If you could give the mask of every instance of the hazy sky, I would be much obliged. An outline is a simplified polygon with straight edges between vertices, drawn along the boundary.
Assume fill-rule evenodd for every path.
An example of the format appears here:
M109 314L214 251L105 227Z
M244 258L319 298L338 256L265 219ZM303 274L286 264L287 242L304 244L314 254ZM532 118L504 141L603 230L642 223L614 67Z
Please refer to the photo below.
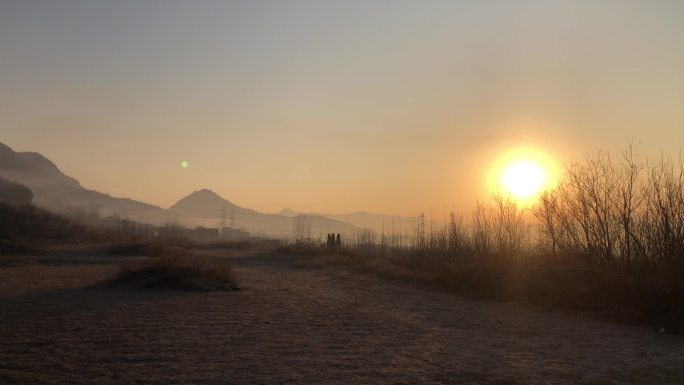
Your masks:
M210 188L238 204L266 212L284 208L336 212L363 210L402 214L433 212L465 207L488 194L484 176L499 154L522 145L544 151L560 163L594 149L621 150L629 137L641 143L641 152L677 152L684 143L684 2L679 0L503 1L148 1L58 1L0 0L0 141L18 150L40 151L86 187L166 206L197 189Z

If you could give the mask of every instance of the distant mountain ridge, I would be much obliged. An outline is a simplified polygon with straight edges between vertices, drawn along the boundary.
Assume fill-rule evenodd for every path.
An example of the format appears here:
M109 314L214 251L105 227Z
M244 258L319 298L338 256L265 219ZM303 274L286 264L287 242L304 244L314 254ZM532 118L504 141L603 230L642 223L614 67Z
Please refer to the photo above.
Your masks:
M204 189L194 192L180 200L168 210L184 218L199 218L211 221L217 225L223 219L228 226L233 220L236 228L244 228L253 233L282 237L289 237L293 234L294 216L288 216L262 213L251 209L241 207L223 198L211 190ZM307 215L311 221L311 236L316 239L330 232L348 234L354 232L358 228L348 223L318 215Z
M129 216L133 219L157 223L165 221L169 215L164 209L148 204L130 199L113 197L109 195L82 187L77 180L64 174L55 164L41 154L33 152L17 152L8 146L0 143L0 176L28 187L34 193L34 203L49 210L61 213L76 209L96 209L103 214L117 214L125 216Z
M398 216L394 216L383 214L375 214L364 211L360 211L344 214L332 214L312 212L304 213L285 208L275 214L292 217L299 215L316 215L348 223L360 228L364 228L371 229L377 232L404 232L417 225L418 221L417 217Z
M66 175L49 159L36 152L18 152L0 142L0 177L9 180L2 186L10 186L12 182L28 187L33 194L33 204L55 212L64 213L80 209L90 210L95 209L102 215L111 215L116 214L137 221L154 224L177 223L192 227L198 225L218 227L223 216L228 226L233 218L236 227L243 228L257 235L287 238L293 236L294 215L265 214L251 209L238 206L208 189L198 190L181 199L168 209L126 198L113 197L107 194L85 188L75 179ZM357 230L355 226L340 220L317 214L306 214L311 220L311 238L319 239L329 232L350 234Z
M67 176L61 172L55 164L41 154L34 152L17 152L5 144L0 143L0 172L5 174L10 173L27 173L35 175L40 175L61 178L60 182L64 184L75 185L80 185L75 179Z

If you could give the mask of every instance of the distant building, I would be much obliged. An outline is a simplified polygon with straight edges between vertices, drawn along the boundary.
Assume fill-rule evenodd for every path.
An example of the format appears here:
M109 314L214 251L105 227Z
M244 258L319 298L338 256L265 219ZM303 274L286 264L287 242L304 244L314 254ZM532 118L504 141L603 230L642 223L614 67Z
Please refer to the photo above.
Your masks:
M250 237L250 233L244 230L239 229L235 229L231 227L222 227L220 233L220 240L225 241L233 241L248 240Z
M181 226L172 226L168 225L160 229L159 234L161 236L170 236L181 237L194 242L201 243L211 243L221 241L237 241L253 239L247 231L239 229L235 229L230 227L210 228L200 226L193 229L186 228Z

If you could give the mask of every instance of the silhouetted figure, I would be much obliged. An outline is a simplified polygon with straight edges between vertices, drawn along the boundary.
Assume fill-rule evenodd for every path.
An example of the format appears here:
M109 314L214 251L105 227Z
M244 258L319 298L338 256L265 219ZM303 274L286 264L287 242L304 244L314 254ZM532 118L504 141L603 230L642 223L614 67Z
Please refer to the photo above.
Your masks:
M327 235L327 247L329 248L333 248L334 246L334 244L333 235L329 233Z
M338 232L335 242L335 247L338 248L341 246L341 237L339 233Z

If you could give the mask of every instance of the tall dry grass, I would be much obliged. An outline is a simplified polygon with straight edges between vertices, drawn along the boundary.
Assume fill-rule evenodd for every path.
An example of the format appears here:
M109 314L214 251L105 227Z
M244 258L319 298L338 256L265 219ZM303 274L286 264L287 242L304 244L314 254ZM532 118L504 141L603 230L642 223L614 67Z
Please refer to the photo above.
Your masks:
M610 271L663 274L684 272L684 166L681 157L675 159L663 156L655 160L638 157L630 146L615 160L610 154L601 152L587 157L584 162L570 164L556 187L542 193L536 205L524 208L503 194L495 194L489 203L478 202L472 212L465 216L451 212L445 224L420 225L420 218L410 231L388 233L362 229L346 239L343 246L346 252L415 260L416 263L437 267L452 264L550 263Z
M379 233L363 228L343 241L342 249L332 263L342 263L359 270L372 271L387 277L420 282L446 289L470 293L477 296L522 300L559 306L609 312L622 321L647 322L667 327L671 331L684 331L684 164L681 159L663 156L653 159L639 157L631 146L616 157L604 152L589 155L581 162L568 165L558 184L541 195L537 203L531 207L522 207L505 195L497 194L488 203L478 202L470 214L464 215L451 213L443 225L432 221L426 226L423 217L417 218L415 226L407 231Z

